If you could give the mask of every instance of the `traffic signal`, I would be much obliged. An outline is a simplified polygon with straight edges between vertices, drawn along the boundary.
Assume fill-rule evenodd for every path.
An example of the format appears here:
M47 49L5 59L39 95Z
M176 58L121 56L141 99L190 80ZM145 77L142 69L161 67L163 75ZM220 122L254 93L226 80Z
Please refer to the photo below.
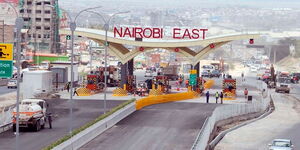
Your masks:
M71 40L71 36L69 35L67 35L66 38L66 40Z

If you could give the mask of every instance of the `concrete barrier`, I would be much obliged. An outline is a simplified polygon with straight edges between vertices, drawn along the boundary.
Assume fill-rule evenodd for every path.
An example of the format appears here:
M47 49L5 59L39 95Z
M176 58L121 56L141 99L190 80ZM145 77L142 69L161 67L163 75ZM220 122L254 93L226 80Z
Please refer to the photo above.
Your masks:
M12 124L12 117L13 107L7 107L5 108L4 108L0 114L0 133L4 132L10 129Z
M137 100L136 103L136 109L139 110L146 106L149 106L155 104L165 103L169 102L185 100L194 98L198 95L197 94L196 92L183 92L185 93L168 94L163 95L151 96Z
M78 149L89 142L96 137L105 131L113 126L121 120L123 119L134 112L136 110L135 107L135 103L131 103L124 107L119 110L106 118L100 121L88 128L77 134L70 139L53 148L53 150L69 150Z

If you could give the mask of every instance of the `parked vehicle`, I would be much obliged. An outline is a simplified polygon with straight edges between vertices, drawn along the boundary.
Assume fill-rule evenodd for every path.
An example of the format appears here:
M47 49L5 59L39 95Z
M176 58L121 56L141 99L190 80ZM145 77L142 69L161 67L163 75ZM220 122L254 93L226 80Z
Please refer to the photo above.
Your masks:
M29 128L35 130L33 131L38 131L44 128L46 122L47 116L46 114L47 110L47 106L46 101L45 101L41 99L24 99L26 100L22 100L19 106L19 127L22 128ZM16 131L16 107L13 112L13 131Z
M274 139L270 145L269 143L269 150L293 150L294 145L293 147L291 140L287 139Z
M218 77L218 79L221 75L220 71L218 70L213 70L210 75L212 77Z
M201 73L201 77L210 77L210 73L208 71L204 71Z
M17 88L17 80L13 80L15 79L8 81L7 86L7 88Z
M289 84L280 84L280 85L276 87L275 92L279 92L290 93L290 89L288 85Z
M145 75L145 77L153 77L153 71L149 70L146 70Z

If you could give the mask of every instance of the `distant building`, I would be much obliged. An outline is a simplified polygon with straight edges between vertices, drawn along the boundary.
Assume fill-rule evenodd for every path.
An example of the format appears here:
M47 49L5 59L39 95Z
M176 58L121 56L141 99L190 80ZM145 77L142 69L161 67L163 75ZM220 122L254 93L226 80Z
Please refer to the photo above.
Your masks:
M12 3L12 5L10 5L6 3L5 4L3 0L2 1L0 0L0 43L13 43L14 41L14 27L16 16L14 9L17 10L17 4Z
M59 32L58 34L59 26L59 17L58 0L22 0L19 2L20 8L20 15L23 16L25 24L25 28L28 29L24 37L28 44L33 46L34 51L38 51L40 53L61 53L59 45Z

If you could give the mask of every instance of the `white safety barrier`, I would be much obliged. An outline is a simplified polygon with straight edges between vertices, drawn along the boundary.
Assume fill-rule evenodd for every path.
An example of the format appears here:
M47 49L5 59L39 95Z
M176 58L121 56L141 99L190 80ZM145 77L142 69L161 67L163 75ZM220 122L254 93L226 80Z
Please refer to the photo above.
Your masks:
M129 104L123 108L122 108L106 118L96 123L90 127L82 131L74 136L70 139L53 148L53 150L74 150L78 149L105 131L113 126L117 123L131 114L136 111L135 101L134 103Z
M4 108L0 114L0 133L1 133L9 129L12 122L12 117L13 107L7 107L5 108Z
M194 150L205 150L208 144L210 136L214 129L217 122L234 117L247 114L266 111L267 109L270 105L270 98L268 89L264 89L266 90L262 93L261 100L255 100L250 104L241 104L227 105L221 106L216 108L210 117L206 120L201 129L191 149ZM262 87L266 87L262 83Z

